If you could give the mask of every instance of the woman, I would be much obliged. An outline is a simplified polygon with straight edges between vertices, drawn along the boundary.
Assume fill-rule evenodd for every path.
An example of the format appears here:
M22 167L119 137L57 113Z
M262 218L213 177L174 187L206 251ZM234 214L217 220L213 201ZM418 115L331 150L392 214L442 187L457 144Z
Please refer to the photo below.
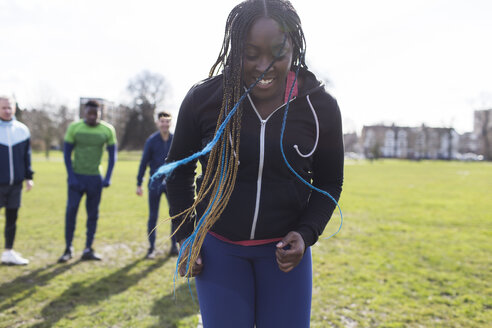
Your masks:
M177 239L183 244L182 253L192 252L189 261L184 255L178 270L181 275L195 276L204 327L309 327L312 283L311 258L310 248L322 233L336 205L332 199L312 190L291 171L296 171L300 178L329 193L335 200L339 200L343 179L343 141L339 108L336 102L308 70L304 60L305 42L299 17L288 0L247 0L235 7L228 17L222 49L216 62L212 67L209 78L193 86L182 102L168 162L175 162L194 154L204 154L201 149L211 148L210 154L199 157L204 174L197 179L198 190L196 198L194 183L196 160L177 167L167 178L170 208ZM287 107L289 111L283 128L284 115Z

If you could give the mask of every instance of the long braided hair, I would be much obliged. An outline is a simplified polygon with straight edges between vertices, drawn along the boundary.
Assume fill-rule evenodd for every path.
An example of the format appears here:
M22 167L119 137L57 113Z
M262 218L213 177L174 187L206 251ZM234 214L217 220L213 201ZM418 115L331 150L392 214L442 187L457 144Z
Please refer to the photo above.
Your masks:
M246 0L233 8L227 19L222 47L216 62L212 65L209 75L211 77L223 72L223 98L216 129L216 136L221 133L221 137L211 150L202 183L194 203L190 208L177 215L183 217L182 224L195 212L197 205L208 197L209 198L205 213L197 220L194 233L183 243L178 260L177 272L180 263L187 262L187 277L192 267L189 263L194 263L198 256L206 234L219 218L227 204L235 185L238 168L242 107L240 103L245 95L242 73L242 64L244 49L244 44L248 31L256 20L262 17L272 18L278 23L292 43L293 47L292 69L307 68L304 59L306 45L300 19L289 0ZM225 126L223 124L230 114L235 114ZM186 256L182 256L186 251L191 250ZM273 61L264 73L272 66ZM251 91L252 85L246 92ZM257 82L264 76L262 74Z

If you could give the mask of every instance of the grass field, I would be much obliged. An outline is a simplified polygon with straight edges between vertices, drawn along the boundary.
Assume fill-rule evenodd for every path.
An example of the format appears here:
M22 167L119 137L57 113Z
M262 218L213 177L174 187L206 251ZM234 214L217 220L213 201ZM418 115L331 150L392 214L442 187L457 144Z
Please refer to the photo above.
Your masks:
M370 162L347 162L345 183L341 203L344 214L344 227L336 237L318 242L313 248L314 276L312 327L490 327L492 317L492 163L379 161ZM161 255L155 260L143 260L147 248L146 233L147 208L146 195L142 198L134 195L139 154L121 154L115 169L112 187L104 190L95 248L104 258L103 262L89 263L78 261L85 237L85 209L81 205L75 239L76 259L68 264L55 263L64 250L64 214L66 198L66 176L61 156L53 153L49 161L37 156L34 162L36 184L32 192L24 193L18 226L15 248L32 261L27 267L0 267L0 327L196 327L198 320L198 306L191 297L186 282L180 279L176 286L177 301L173 295L174 258L167 258L169 223L165 222L158 228L158 247ZM327 237L338 228L340 217L336 213L325 232ZM3 230L5 218L1 209L0 224ZM164 201L160 213L168 211Z

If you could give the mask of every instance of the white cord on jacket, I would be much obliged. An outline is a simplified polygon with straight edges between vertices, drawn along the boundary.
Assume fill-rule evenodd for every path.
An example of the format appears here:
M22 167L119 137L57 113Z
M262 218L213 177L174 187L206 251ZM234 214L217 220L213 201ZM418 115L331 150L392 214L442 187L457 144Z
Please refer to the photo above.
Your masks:
M313 148L311 152L305 155L300 152L298 148L298 144L293 146L296 150L298 154L302 157L307 158L305 157L310 157L314 152L316 150L319 138L319 123L318 118L316 114L313 106L311 102L310 101L309 96L308 94L306 98L313 114L316 126L316 140Z

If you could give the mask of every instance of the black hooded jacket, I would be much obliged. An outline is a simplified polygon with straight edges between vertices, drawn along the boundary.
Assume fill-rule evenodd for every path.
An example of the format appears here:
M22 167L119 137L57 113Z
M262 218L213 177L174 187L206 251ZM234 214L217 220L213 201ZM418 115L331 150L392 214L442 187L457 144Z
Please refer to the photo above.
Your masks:
M290 231L300 232L307 247L313 245L322 233L336 206L333 200L311 189L299 180L286 166L280 150L280 134L286 103L263 120L255 109L252 101L248 96L243 102L238 172L235 186L225 210L210 230L232 241L258 240L284 237ZM310 71L299 72L299 95L291 100L284 135L283 147L287 160L297 173L318 188L326 191L338 201L342 189L344 152L341 116L336 100L325 91L323 86ZM172 145L167 159L168 163L182 159L201 150L214 136L218 114L222 105L223 76L219 75L205 80L192 87L182 102ZM166 180L171 215L177 215L192 205L195 195L195 162L177 168ZM193 217L180 228L176 236L179 241L190 235L194 228ZM206 203L196 209L198 218L203 214ZM173 228L180 226L181 218L173 220ZM199 158L204 172L207 158ZM300 156L310 154L315 146L314 152L308 157ZM200 177L196 180L200 185Z

